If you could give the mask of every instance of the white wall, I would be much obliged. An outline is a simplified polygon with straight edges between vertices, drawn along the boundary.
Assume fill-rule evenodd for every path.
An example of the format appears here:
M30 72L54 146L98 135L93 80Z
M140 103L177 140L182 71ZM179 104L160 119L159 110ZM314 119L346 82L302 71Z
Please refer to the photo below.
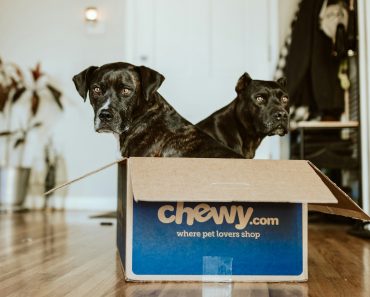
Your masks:
M44 71L53 77L65 94L64 102L68 102L66 110L56 130L55 140L67 162L68 178L76 177L85 172L115 159L117 147L113 136L96 134L93 129L93 113L88 102L84 104L75 89L71 79L73 75L79 72L84 68L93 64L100 64L124 59L124 29L123 25L124 9L124 2L120 0L39 0L35 1L23 0L1 0L0 6L0 56L3 60L17 62L25 71L40 61ZM72 186L68 190L67 206L76 206L106 209L111 209L115 207L116 186L115 169L113 168ZM85 7L95 5L99 9L105 30L105 34L91 35L87 34L83 14Z
M71 80L72 76L88 66L101 64L125 59L125 5L124 0L41 0L34 1L24 0L0 0L0 57L7 61L12 61L18 64L25 70L34 66L39 60L45 72L51 75L63 91L66 108L53 135L60 151L65 158L67 167L67 178L70 179L109 162L117 158L117 145L111 135L96 134L93 129L93 112L88 103L84 103L77 93ZM69 187L66 205L70 208L114 209L116 202L116 176L115 167L105 171ZM298 0L279 0L279 43L282 43ZM101 21L104 29L102 34L87 34L82 12L89 6L97 6L101 14ZM28 202L35 205L35 199ZM42 150L38 150L38 155L42 155Z
M129 34L126 38L127 42L127 51L134 64L141 64L145 58L145 63L165 74L166 79L160 90L161 94L185 117L191 122L196 123L218 109L229 103L235 96L235 84L240 75L246 71L255 79L269 80L273 78L279 49L279 31L277 26L279 13L277 0L201 0L151 0L127 0L126 12L130 17L127 21L126 27ZM260 159L272 158L277 160L280 156L280 136L265 138L256 152L255 158ZM172 29L176 24L176 30Z
M361 166L362 172L362 208L370 215L370 187L369 183L370 167L370 103L370 54L370 3L364 0L358 1L358 14L359 18L358 22L359 28L359 62L360 84L360 109L361 131L361 158L362 162ZM370 224L368 224L366 229L370 230Z

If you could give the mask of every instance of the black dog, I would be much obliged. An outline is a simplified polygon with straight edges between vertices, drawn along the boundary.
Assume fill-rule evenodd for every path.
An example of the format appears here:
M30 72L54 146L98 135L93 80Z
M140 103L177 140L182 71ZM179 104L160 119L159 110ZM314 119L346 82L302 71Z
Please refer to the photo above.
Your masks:
M239 79L236 86L237 98L227 105L200 122L196 126L219 142L229 147L246 158L253 158L257 148L265 136L278 135L283 136L288 132L289 118L289 103L288 94L286 88L286 80L283 78L276 81L270 81L252 80L248 74L244 73Z
M88 92L90 101L95 113L95 131L100 132L112 132L119 135L120 147L122 156L190 157L205 157L242 158L242 156L216 141L179 115L164 99L157 91L165 78L159 73L144 66L137 66L126 63L118 62L97 67L91 66L72 78L80 95L86 100Z

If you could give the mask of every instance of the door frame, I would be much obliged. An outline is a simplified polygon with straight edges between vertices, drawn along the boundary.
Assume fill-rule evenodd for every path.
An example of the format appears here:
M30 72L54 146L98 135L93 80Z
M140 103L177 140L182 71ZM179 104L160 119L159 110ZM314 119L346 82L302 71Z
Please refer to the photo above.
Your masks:
M268 34L269 38L269 56L270 74L270 78L265 79L271 79L274 77L276 66L278 61L279 53L279 5L278 1L274 0L267 0L269 9L268 14L269 30ZM123 56L126 61L130 62L134 62L135 58L135 50L137 41L135 31L135 13L137 2L137 0L124 0L125 17L124 18L124 51ZM148 8L153 8L154 4L154 0L147 0L147 4Z
M360 112L361 146L361 160L362 182L362 206L365 212L370 213L370 189L369 184L370 162L370 101L369 103L370 97L370 3L366 0L358 0L358 17L359 39L359 66L360 100Z
M269 39L268 42L268 54L269 76L265 78L268 80L273 79L275 72L280 50L279 45L279 1L273 0L267 0L268 10L268 30L267 35ZM136 55L137 45L137 35L135 30L136 22L135 15L136 17L137 4L137 0L125 0L124 10L125 8L124 27L124 60L135 64L138 63ZM279 137L274 137L269 139L269 145L270 147L267 158L272 159L286 159L287 154L286 149L284 144L285 140ZM154 9L155 0L147 0L146 4L149 9Z

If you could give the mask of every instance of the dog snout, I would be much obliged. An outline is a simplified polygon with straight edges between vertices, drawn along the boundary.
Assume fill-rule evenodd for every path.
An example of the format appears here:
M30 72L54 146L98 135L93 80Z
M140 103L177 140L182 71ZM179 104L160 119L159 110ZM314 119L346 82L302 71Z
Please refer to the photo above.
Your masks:
M279 111L275 113L274 116L275 120L280 121L284 121L288 119L288 113L284 111Z
M105 109L106 110L102 110L99 114L99 119L103 122L109 122L113 119L113 115L112 114L109 110Z

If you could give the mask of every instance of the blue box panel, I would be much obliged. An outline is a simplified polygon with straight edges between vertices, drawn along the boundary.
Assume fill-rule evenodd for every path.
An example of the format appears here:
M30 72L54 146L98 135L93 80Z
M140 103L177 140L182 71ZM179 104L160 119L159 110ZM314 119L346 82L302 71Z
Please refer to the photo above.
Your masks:
M140 275L267 275L299 276L303 270L302 223L302 204L279 203L183 203L133 202L133 251L132 268L134 273Z

